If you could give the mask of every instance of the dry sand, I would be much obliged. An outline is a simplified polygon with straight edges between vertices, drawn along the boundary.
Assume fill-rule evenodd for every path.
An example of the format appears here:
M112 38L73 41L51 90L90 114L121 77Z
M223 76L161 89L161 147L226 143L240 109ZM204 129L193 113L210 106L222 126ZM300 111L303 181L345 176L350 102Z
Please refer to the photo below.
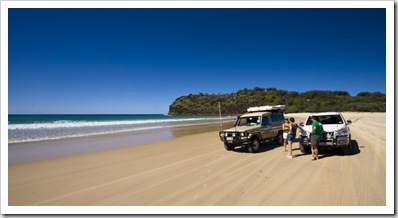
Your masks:
M293 159L288 159L281 146L266 142L259 153L253 154L242 151L226 151L216 131L181 136L176 139L148 144L35 162L9 165L9 205L21 206L40 205L63 206L67 205L82 206L98 205L121 206L133 205L138 206L316 206L386 206L386 113L343 113L344 117L353 121L351 126L352 138L356 150L355 154L346 156L337 151L329 151L321 152L319 161L310 161L310 155L302 155L298 149L298 143L294 143ZM295 117L297 122L303 121L308 114L287 114Z

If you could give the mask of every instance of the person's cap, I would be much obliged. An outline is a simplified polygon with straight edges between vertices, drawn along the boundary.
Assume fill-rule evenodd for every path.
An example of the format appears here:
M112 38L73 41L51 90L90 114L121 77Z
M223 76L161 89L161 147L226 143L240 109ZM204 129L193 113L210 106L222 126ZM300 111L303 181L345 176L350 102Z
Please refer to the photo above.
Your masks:
M286 120L288 120L288 117L283 118Z

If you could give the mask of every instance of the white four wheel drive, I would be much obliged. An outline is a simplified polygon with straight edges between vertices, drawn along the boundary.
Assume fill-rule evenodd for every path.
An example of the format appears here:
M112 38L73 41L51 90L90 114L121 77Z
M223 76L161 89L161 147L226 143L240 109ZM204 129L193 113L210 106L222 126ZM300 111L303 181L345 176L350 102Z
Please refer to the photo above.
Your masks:
M311 116L316 116L322 124L324 130L318 149L329 149L342 148L345 154L352 154L351 134L349 126L352 122L350 119L346 121L340 112L325 112L323 113L319 113L311 114L307 119L305 123L301 122L300 124L304 129L306 131L301 131L300 134L299 146L302 153L311 153L311 141L312 123Z

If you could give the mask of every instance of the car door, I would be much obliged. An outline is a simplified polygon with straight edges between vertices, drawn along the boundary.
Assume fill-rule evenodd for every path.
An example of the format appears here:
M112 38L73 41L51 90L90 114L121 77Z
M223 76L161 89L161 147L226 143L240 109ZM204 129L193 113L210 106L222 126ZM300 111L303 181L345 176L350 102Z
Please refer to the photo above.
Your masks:
M262 139L266 139L271 137L271 133L272 127L269 116L267 115L263 115L262 118L261 125L261 129L260 131Z
M269 115L271 116L272 131L271 129L270 132L269 137L271 138L275 138L278 134L278 133L281 129L281 128L283 121L284 118L282 114L278 113L277 113Z

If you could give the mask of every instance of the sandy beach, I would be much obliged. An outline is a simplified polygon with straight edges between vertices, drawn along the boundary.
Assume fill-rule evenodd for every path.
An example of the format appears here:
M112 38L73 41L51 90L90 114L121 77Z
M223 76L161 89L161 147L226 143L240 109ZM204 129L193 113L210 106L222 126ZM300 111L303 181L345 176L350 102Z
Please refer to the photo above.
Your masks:
M206 131L182 130L171 139L144 144L107 150L103 150L69 156L9 165L9 206L224 206L386 206L386 148L393 145L386 145L386 113L343 113L344 117L353 121L351 128L353 144L357 151L352 155L345 156L339 151L325 151L320 153L320 159L312 162L309 155L303 155L298 149L298 143L294 143L293 159L288 159L281 146L271 143L264 143L259 153L252 154L242 150L226 151L215 129ZM297 123L304 121L308 114L287 114L296 118Z

